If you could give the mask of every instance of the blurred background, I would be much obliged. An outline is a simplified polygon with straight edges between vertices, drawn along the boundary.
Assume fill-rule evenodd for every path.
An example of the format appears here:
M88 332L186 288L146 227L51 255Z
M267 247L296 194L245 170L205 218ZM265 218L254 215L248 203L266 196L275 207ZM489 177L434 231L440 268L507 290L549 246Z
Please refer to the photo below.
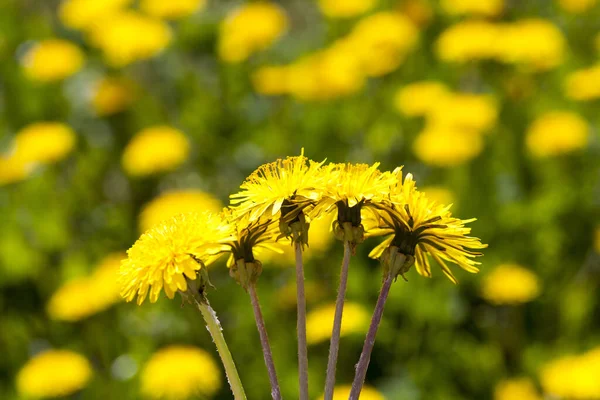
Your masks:
M197 311L177 299L138 306L121 302L114 277L121 257L145 229L178 212L202 209L219 210L247 175L262 163L301 153L317 161L380 163L384 171L401 165L415 176L418 187L442 203L453 203L453 213L461 219L476 217L472 232L488 244L479 275L453 269L461 284L455 286L437 269L429 280L412 271L393 285L372 358L363 399L414 400L495 399L499 400L600 399L600 142L598 133L600 85L600 5L594 0L338 0L262 2L186 0L0 0L0 398L138 399L143 398L232 399L216 351ZM308 325L311 396L316 399L322 392L342 248L328 233L328 220L313 225L307 259ZM223 261L211 267L211 303L217 311L250 399L267 399L271 393L247 294L229 277ZM290 253L265 257L259 289L284 398L297 398L294 271ZM351 266L338 372L338 398L344 398L344 385L350 384L382 279L380 266L366 256L377 240L361 244Z

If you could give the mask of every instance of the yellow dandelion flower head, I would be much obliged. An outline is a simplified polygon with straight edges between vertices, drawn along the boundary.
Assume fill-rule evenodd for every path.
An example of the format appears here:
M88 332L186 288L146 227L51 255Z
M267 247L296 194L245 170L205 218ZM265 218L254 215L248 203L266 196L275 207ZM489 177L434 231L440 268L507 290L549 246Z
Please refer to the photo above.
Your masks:
M600 348L596 348L582 354L566 356L553 360L542 366L539 374L542 387L546 393L561 398L577 400L584 400L598 398L600 397L600 382L597 378L600 373Z
M168 19L178 19L189 16L204 8L206 5L206 0L172 0L168 1L160 0L142 0L140 4L140 9L149 15L159 18Z
M367 385L362 387L360 395L360 400L386 400L385 396L374 388ZM334 391L333 400L343 400L348 399L352 388L350 385L339 385L334 387ZM324 396L323 393L317 400L324 400Z
M565 90L566 96L573 100L584 101L596 99L600 97L600 65L596 65L589 68L578 70L571 73L567 76L565 83Z
M413 143L413 151L418 158L426 164L438 167L451 167L463 164L478 156L483 150L484 143L481 135L476 132L444 126L433 126L428 127L416 137Z
M333 323L335 312L335 304L328 304L310 311L307 315L306 330L307 328L307 343L311 345L317 344L327 340L331 337L331 327ZM367 331L370 321L370 314L361 304L350 302L346 302L344 306L344 312L342 317L341 330L341 337L353 334L363 334Z
M499 15L503 10L504 4L504 0L443 0L440 2L443 11L450 15L470 15L490 17Z
M69 126L62 123L54 122L37 122L28 125L18 131L14 139L13 145L9 157L16 161L26 164L31 163L48 164L57 162L63 159L73 150L76 140L76 136L73 130Z
M462 63L469 61L478 60L490 59L496 56L495 46L501 29L499 25L486 21L468 20L454 24L441 33L435 44L436 55L443 61Z
M579 14L589 10L596 5L597 1L595 0L556 0L561 9L569 13L575 14Z
M222 384L222 379L220 369L210 355L202 349L193 346L173 345L162 349L153 354L144 367L141 373L141 392L150 399L182 400L197 396L212 396L218 391Z
M107 63L115 67L122 67L136 61L148 59L158 54L169 45L172 36L170 28L164 21L132 11L123 11L98 20L89 31L89 38L91 43L102 51Z
M588 124L582 117L575 113L566 111L552 111L539 116L529 127L526 134L526 144L529 151L534 157L543 158L568 153L585 148L588 143Z
M106 77L95 83L91 100L91 104L95 112L99 116L106 116L115 114L126 110L133 102L135 98L135 88L132 82L121 78Z
M195 189L187 189L185 190L174 190L163 193L145 205L142 210L139 216L139 230L143 232L160 223L178 214L202 211L209 211L217 214L223 207L220 201L212 195L203 191Z
M378 12L364 18L356 24L348 38L356 55L360 60L367 76L381 76L393 71L401 65L409 51L416 47L419 37L418 29L407 17L400 13L394 12Z
M420 190L425 196L433 201L438 204L456 204L455 195L452 191L447 188L443 186L431 185L433 186L426 186L421 188Z
M43 82L49 82L58 81L73 75L81 69L84 63L84 54L78 46L69 41L58 39L48 39L39 42L30 48L23 57L22 62L26 75L31 79Z
M30 174L32 167L26 163L23 162L13 157L5 157L0 155L0 186L1 186L21 181L27 178Z
M243 61L253 54L269 47L288 30L288 18L284 10L276 4L264 1L246 3L230 12L220 27L218 50L219 57L225 62L234 63Z
M439 98L431 104L430 112L427 115L427 123L434 126L446 126L461 129L480 131L490 130L495 124L498 116L498 111L496 103L493 97L484 94L462 93L453 93Z
M288 68L285 66L264 66L255 71L252 75L252 82L254 90L258 93L271 96L285 94L288 90Z
M141 305L148 295L152 303L156 302L163 287L168 298L172 299L177 291L187 291L187 280L196 280L197 272L203 265L207 266L218 258L218 253L224 250L221 243L231 239L231 227L222 220L219 215L207 212L180 214L153 227L144 233L128 251L128 258L121 262L119 281L121 285L121 296L131 302L137 295L137 303Z
M417 190L411 174L407 174L403 182L399 180L390 197L392 203L381 208L386 212L379 213L381 234L390 234L386 239L372 250L369 256L373 258L380 258L390 246L396 247L398 251L407 257L408 261L400 274L406 273L414 261L418 273L423 276L431 277L431 269L428 255L437 262L446 276L453 282L458 283L446 262L454 263L469 272L475 273L480 270L476 267L480 263L471 259L483 254L475 251L487 247L478 238L467 236L472 230L464 226L476 219L462 220L451 216L450 206L438 204L426 197L424 193Z
M161 172L174 170L187 160L190 149L190 145L184 133L174 128L167 126L155 126L144 129L136 134L127 145L122 156L122 163L123 167L128 174L134 176L145 176Z
M502 381L497 384L494 391L494 400L512 400L516 399L523 400L542 400L542 398L538 392L533 382L530 378L514 378Z
M47 306L47 312L52 319L68 321L77 321L81 320L106 309L120 300L120 286L117 281L120 263L127 256L123 253L113 253L104 258L90 275L72 280L61 286L51 297Z
M351 18L362 14L372 9L377 4L377 0L350 0L341 2L334 0L319 0L318 4L321 11L324 15L330 18Z
M67 396L84 388L88 383L92 375L92 369L90 364L86 358L79 354L74 352L63 350L49 350L35 356L24 365L19 372L16 379L16 385L19 392L22 396L37 398L46 397L60 397Z
M93 0L65 0L61 2L58 15L61 21L67 27L78 30L85 30L91 27L95 22L118 12L133 2L133 0L105 0L101 1Z
M427 115L443 97L449 94L447 86L442 83L435 81L420 81L404 86L397 91L394 97L394 105L397 110L403 114L409 116L422 116Z
M280 243L277 243L280 232L278 224L275 223L275 219L264 216L256 219L252 219L249 212L244 212L235 207L230 207L222 210L222 218L232 227L233 233L230 240L225 244L229 247L228 252L231 252L231 256L228 262L228 266L232 266L238 260L243 260L247 262L255 262L255 255L270 251L281 253L283 252Z
M399 10L409 18L416 26L420 27L427 26L431 22L434 12L431 3L427 0L407 0L400 3Z
M507 304L519 304L531 301L538 297L540 292L540 285L538 277L531 271L521 266L514 264L501 264L483 278L481 291L483 298L494 304L500 305Z

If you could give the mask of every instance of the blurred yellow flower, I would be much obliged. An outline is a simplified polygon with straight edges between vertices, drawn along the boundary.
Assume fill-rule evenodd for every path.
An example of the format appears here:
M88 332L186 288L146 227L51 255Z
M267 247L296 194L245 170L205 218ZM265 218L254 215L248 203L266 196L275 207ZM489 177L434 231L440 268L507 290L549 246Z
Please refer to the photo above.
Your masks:
M583 354L562 357L545 364L540 370L540 379L542 387L547 394L570 400L587 400L600 398L600 381L597 376L600 376L600 348L596 348Z
M404 60L408 52L412 50L418 43L419 33L415 25L403 14L395 12L379 12L361 19L355 26L347 38L354 53L360 61L366 74L370 76L379 76L384 75L398 68Z
M333 323L335 311L335 304L327 304L311 311L307 314L307 344L316 344L325 341L331 337ZM366 333L370 322L370 313L360 304L349 302L345 302L341 328L341 337L353 334Z
M91 101L93 109L98 116L107 116L121 112L128 108L133 102L135 97L133 83L124 79L107 77L96 82Z
M0 155L0 186L17 182L21 181L27 178L32 170L31 166L13 158L9 157L5 157Z
M129 142L124 150L122 157L122 163L123 167L128 174L134 176L145 176L161 172L174 170L188 159L190 149L190 145L185 135L180 131L168 126L155 126L144 129L136 134Z
M161 349L152 355L142 370L140 378L141 382L141 392L150 399L181 400L200 397L211 397L221 388L222 380L220 369L208 353L198 347L179 345L173 345Z
M440 5L445 12L450 15L466 15L491 16L498 16L503 10L504 4L504 0L441 0Z
M259 1L245 4L230 12L220 27L218 50L219 57L225 62L234 63L246 60L249 56L270 46L281 36L286 32L288 25L288 18L283 9L276 4L268 2Z
M433 11L432 6L429 0L405 0L400 3L399 10L405 15L418 27L426 26L432 19L433 15Z
M127 256L123 253L113 253L104 258L90 275L72 280L63 285L53 294L48 303L47 308L48 314L52 319L68 321L78 321L106 309L120 300L120 287L117 281L119 268L121 261Z
M25 164L33 163L48 164L57 162L65 158L73 149L75 145L76 137L75 133L69 126L62 123L54 122L38 122L27 125L17 132L8 156L12 160Z
M61 80L74 74L80 70L84 63L84 53L74 43L60 39L48 39L39 42L34 45L27 51L22 60L25 73L31 79L43 82L51 82Z
M575 113L564 111L552 111L542 115L532 122L527 131L526 138L526 142L528 149L533 156L538 157L547 157L572 152L586 147L588 142L588 124L582 117Z
M435 49L438 56L442 61L455 62L463 63L469 61L491 59L496 55L495 47L500 31L500 27L496 24L490 22L474 20L468 20L459 22L451 26L441 33L435 44Z
M538 297L540 292L540 284L537 276L529 270L521 266L514 264L501 264L485 276L482 282L481 292L483 298L492 303L498 305L512 305L524 303L531 301Z
M218 213L223 207L221 201L210 194L196 189L189 189L185 190L173 190L161 194L145 205L139 215L139 228L140 232L144 232L158 224L173 217L178 214L193 212L208 211Z
M163 0L141 0L140 5L140 9L144 12L154 17L168 19L179 19L193 14L206 6L206 0L171 0L167 1Z
M566 96L570 98L570 99L582 101L596 99L600 97L600 65L596 65L589 68L578 70L569 74L565 82L565 88Z
M570 13L576 14L585 12L585 11L589 10L596 5L597 1L595 0L556 0L559 6L564 10Z
M408 116L422 116L427 114L435 107L436 103L449 93L447 86L441 82L433 81L421 81L409 84L399 89L394 96L394 104L396 109L400 112Z
M16 379L16 385L19 392L23 397L41 398L48 397L59 397L68 396L84 388L88 383L92 375L92 369L90 364L86 358L77 353L64 350L49 350L35 356L24 365L19 372Z
M100 20L91 27L89 38L92 44L102 50L107 63L115 67L121 67L136 61L151 58L167 47L171 40L171 31L168 25L161 20L132 11L123 11L109 16Z
M478 156L483 151L483 140L480 134L474 132L456 129L451 127L439 126L435 126L426 129L417 136L413 144L413 151L420 160L429 165L440 167L451 167L463 164Z
M528 378L515 378L502 381L497 384L494 391L494 400L542 400L542 398L539 394L532 380Z
M432 126L439 126L451 128L480 131L488 130L494 126L497 120L498 112L495 100L491 96L483 94L461 93L453 93L445 96L441 96L436 101L432 102L430 111L427 115L427 122Z
M378 0L347 0L343 1L333 0L319 0L318 3L320 9L325 16L332 18L346 18L358 16L373 8L376 4Z
M64 25L70 28L80 30L85 30L91 27L97 21L118 12L133 2L133 0L104 0L100 1L96 0L63 0L60 5L58 14L61 21Z
M447 205L455 203L455 197L453 192L446 188L442 186L425 186L419 190L424 193L428 198L438 204L442 204Z
M273 96L276 95L281 95L287 93L288 89L288 66L264 66L255 71L252 75L252 82L255 91L260 94Z
M382 393L381 393L374 388L367 385L362 388L360 395L360 400L386 400ZM334 387L334 391L333 400L344 400L348 399L351 391L351 385L339 385ZM321 400L325 399L323 393L317 400Z

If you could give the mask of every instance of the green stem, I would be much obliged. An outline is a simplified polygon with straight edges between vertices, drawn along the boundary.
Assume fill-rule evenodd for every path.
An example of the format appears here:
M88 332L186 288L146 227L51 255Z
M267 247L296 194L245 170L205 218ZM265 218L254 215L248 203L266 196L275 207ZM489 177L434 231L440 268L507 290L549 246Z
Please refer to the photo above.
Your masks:
M306 302L304 282L303 257L302 244L296 241L295 246L296 276L297 290L297 325L298 347L299 388L299 400L309 400L308 387L308 361L307 348L306 325Z
M338 355L341 330L342 317L345 297L347 282L349 265L351 254L351 246L347 239L344 243L344 253L340 276L340 281L336 303L335 315L334 320L330 345L328 362L325 389L324 400L332 400L334 391L336 367Z

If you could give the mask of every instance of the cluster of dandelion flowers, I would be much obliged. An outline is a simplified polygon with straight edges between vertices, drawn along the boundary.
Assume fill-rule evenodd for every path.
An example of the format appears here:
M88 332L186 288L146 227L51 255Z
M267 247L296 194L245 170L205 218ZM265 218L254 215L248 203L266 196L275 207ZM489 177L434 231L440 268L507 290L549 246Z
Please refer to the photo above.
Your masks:
M90 364L86 358L77 353L65 350L48 350L37 355L27 362L19 372L16 381L17 389L22 396L35 398L50 397L61 397L70 395L84 388L88 383L92 375L92 369Z

